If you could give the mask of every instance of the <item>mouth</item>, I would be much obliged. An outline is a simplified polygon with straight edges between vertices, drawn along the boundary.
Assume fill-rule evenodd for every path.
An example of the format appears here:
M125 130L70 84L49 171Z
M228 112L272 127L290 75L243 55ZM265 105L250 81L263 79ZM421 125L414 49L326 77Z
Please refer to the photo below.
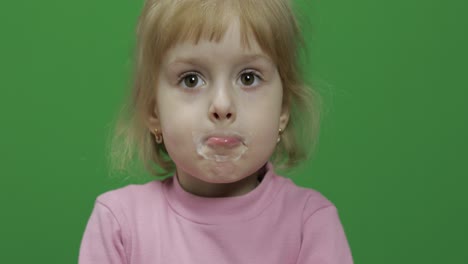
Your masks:
M231 162L236 161L242 157L248 148L249 134L245 135L232 131L213 131L209 132L192 132L194 142L198 155L208 160L212 160L218 162Z
M206 141L205 141L208 146L216 148L219 147L233 148L243 143L242 142L238 137L228 137L222 136L224 137L214 136L210 136L212 137L208 137Z
M235 133L229 132L231 133L219 133L208 135L203 139L206 145L207 145L213 148L232 148L236 147L240 145L245 145L243 138L239 135Z

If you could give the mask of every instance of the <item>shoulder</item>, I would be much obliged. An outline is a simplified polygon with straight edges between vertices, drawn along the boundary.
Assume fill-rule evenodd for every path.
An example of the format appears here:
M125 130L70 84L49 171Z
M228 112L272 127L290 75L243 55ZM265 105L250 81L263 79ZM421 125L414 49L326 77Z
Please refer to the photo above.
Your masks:
M96 199L96 203L105 206L117 216L123 217L129 213L135 213L139 211L144 212L148 207L153 205L159 201L162 201L163 182L161 181L154 180L144 184L132 184L100 194ZM154 203L150 203L149 201L154 201Z
M322 209L327 208L332 208L336 209L334 203L330 200L323 194L319 191L313 188L299 186L294 182L290 179L285 177L281 177L283 182L283 192L285 196L285 199L295 206L300 207L302 211L303 219L304 220L308 218L316 212Z

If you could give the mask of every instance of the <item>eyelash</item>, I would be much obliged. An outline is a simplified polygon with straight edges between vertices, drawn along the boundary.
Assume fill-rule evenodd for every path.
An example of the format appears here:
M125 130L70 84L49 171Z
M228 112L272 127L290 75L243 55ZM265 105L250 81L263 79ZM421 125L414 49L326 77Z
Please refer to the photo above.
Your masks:
M186 72L180 75L178 78L177 84L180 85L184 79L188 76L193 75L197 75L199 79L200 78L201 78L200 74L199 72L189 71L191 72Z
M193 71L189 71L191 72L186 72L180 75L179 75L177 83L179 85L181 84L185 77L192 75L196 75L199 77L197 78L204 79L202 78L201 78L201 74L199 72ZM246 69L241 72L239 76L240 77L244 74L252 74L261 81L265 81L264 80L261 76L258 71L250 69ZM187 88L190 89L195 89L193 88ZM247 86L247 87L251 87L252 85L251 86Z
M249 69L242 71L239 76L240 77L244 74L253 74L255 78L257 78L261 81L263 81L263 79L261 75L258 71L250 69Z

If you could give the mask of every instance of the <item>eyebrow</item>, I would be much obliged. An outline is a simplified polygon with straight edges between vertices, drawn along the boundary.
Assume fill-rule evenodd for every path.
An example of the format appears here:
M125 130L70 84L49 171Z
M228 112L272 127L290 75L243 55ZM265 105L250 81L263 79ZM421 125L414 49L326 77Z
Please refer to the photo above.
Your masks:
M249 63L258 60L263 60L269 63L274 64L272 60L268 57L264 55L260 54L250 54L246 55L243 55L237 58L236 62L239 63ZM205 61L207 61L202 57L185 57L181 56L176 58L168 63L169 65L174 64L180 63L195 64L201 64Z

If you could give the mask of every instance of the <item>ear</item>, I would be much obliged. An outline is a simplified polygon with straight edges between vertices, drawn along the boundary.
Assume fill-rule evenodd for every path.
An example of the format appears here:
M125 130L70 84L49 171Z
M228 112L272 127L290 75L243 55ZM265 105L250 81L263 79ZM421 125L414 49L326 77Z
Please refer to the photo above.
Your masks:
M145 121L148 128L151 132L154 132L154 129L156 129L160 130L161 128L160 120L158 111L156 105L156 104L153 100L152 102L145 117Z
M279 124L280 128L284 131L288 123L290 115L290 111L288 106L286 105L285 104L282 108L281 114L280 115Z

